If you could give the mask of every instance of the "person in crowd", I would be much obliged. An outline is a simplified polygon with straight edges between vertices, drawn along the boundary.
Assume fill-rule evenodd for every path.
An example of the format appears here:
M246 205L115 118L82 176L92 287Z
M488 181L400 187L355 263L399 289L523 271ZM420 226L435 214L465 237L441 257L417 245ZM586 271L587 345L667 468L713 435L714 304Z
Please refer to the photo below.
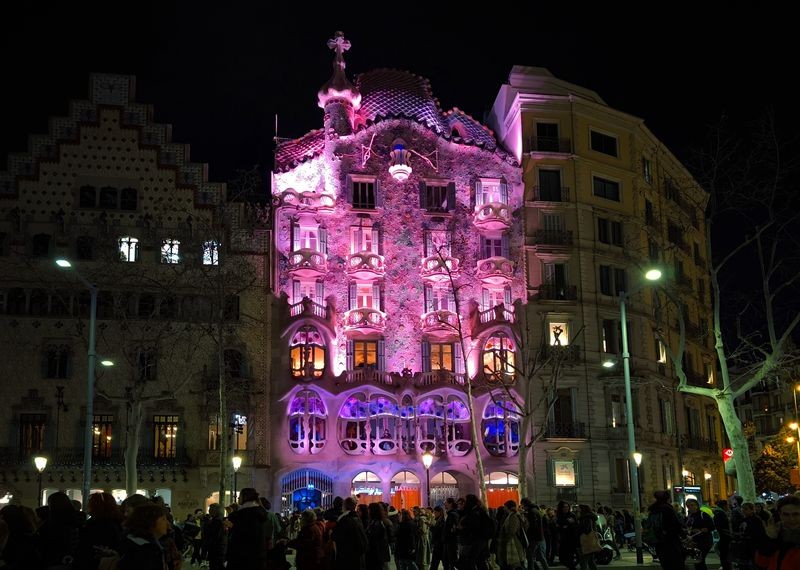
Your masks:
M545 511L545 518L543 521L545 532L545 537L547 544L547 559L548 565L553 565L558 551L558 533L556 511L553 507L548 507Z
M367 509L368 513L368 519L365 531L367 536L368 546L365 556L365 566L366 570L384 570L388 565L390 558L389 540L387 527L391 527L391 524L382 503L370 503Z
M697 570L708 570L705 561L708 553L713 545L713 536L712 534L715 529L712 517L702 510L700 508L698 501L694 499L687 499L685 502L688 512L685 525L691 539L701 553L701 558L694 563Z
M314 510L304 510L300 516L300 529L296 538L289 541L287 546L296 550L296 554L295 565L298 570L323 570L323 545L324 523L317 521L317 516Z
M789 495L778 500L776 506L779 522L774 522L766 528L766 539L762 540L757 549L755 559L756 567L768 570L792 570L800 568L800 497Z
M497 540L496 559L501 570L512 570L523 567L527 558L526 550L520 538L520 534L527 531L528 521L518 511L516 501L509 500L504 503L506 514L499 528Z
M715 508L713 510L713 520L715 528L718 532L719 538L717 545L722 570L731 570L730 551L730 546L732 538L732 531L729 514L729 502L723 499L716 502Z
M578 549L577 518L571 509L570 504L565 501L560 501L557 506L556 517L556 527L558 535L559 548L558 553L560 563L571 570L575 570L576 566L576 559L578 555Z
M496 534L496 520L491 518L478 497L473 494L469 494L464 497L463 508L460 509L462 514L459 520L459 530L458 534L459 548L459 553L456 565L460 570L484 570L488 567L489 549L489 542Z
M418 570L416 562L417 529L410 512L406 509L401 509L400 514L400 522L397 530L396 553L396 562L397 570Z
M122 527L123 515L113 496L109 493L102 492L90 494L87 511L90 517L80 530L76 567L88 570L96 570L104 554L111 555L120 551L124 536Z
M541 511L537 505L533 504L528 498L522 498L521 503L527 523L527 534L529 545L527 552L527 569L534 569L537 562L543 570L549 570L549 566L547 560L547 545L546 545L544 524Z
M266 560L266 550L265 527L267 519L267 513L260 503L258 492L252 488L243 488L240 492L238 500L240 508L230 514L227 520L230 526L228 538L228 548L226 554L228 568L244 570L263 570Z
M661 490L653 493L655 501L648 507L648 524L652 526L654 534L658 537L655 547L659 562L664 570L685 570L684 558L681 540L684 528L674 507L670 503L669 491Z
M451 498L447 498L444 504L445 514L444 512L443 549L443 554L442 563L445 570L450 570L455 567L455 564L458 558L458 544L459 522L460 514L455 499Z
M771 520L771 515L769 511L765 507L765 503L761 500L757 500L755 503L755 513L762 521L766 527L770 524Z
M440 563L444 563L444 543L445 521L444 508L438 505L433 508L433 522L430 528L431 534L431 551L432 555L429 570L438 570ZM448 570L445 565L443 570Z
M418 568L422 570L428 567L430 563L431 552L430 537L430 529L431 521L425 509L415 505L412 509L414 524L415 522L417 539L416 550L416 563Z
M223 570L224 566L226 542L226 534L223 521L221 506L217 503L212 503L208 509L208 515L203 517L201 534L202 540L201 549L203 556L208 563L210 570Z
M122 544L121 556L117 564L117 570L164 570L166 566L165 553L159 540L167 534L169 526L165 509L160 505L148 502L132 509L124 522L123 527L126 533L126 537Z
M587 539L583 538L585 536L597 538L597 531L598 527L597 522L598 518L589 505L579 505L577 532L579 540L579 561L581 570L591 569L592 570L597 570L595 559L595 552L585 552L580 549L580 545L585 543Z
M281 540L284 536L284 526L277 514L271 511L272 506L270 501L264 497L259 497L258 501L266 513L266 518L264 524L264 535L266 563L268 570L287 570L290 566L286 559L286 540Z
M34 513L31 509L10 503L0 510L0 518L8 527L8 540L2 554L2 559L9 570L25 570L29 568L39 568L41 561L41 554L37 532L37 520Z
M332 536L335 546L336 556L334 564L334 570L365 570L365 557L368 547L368 541L364 527L356 513L356 502L351 496L343 500L343 512L338 519L333 531Z
M80 520L68 496L63 492L59 491L49 495L47 500L49 513L48 518L38 530L39 538L42 547L43 565L46 569L51 566L68 565L73 562L77 554L79 539Z
M750 502L738 503L739 519L738 525L732 528L733 534L730 549L732 562L736 564L737 570L753 570L755 566L755 557L756 547L762 543L766 536L764 525L760 517L756 516L754 504Z
M333 500L331 508L325 511L324 518L325 521L336 522L343 512L343 500L341 496L336 496Z

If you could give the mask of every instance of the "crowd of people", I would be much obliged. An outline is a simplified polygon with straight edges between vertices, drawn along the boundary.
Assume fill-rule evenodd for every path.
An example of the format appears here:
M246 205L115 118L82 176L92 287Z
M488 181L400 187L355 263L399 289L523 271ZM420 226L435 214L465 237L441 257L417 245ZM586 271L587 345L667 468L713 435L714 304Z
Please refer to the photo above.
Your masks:
M11 503L0 511L0 568L35 570L179 570L191 567L207 567L211 570L287 570L292 566L286 556L292 552L297 570L388 570L391 559L399 570L488 570L497 566L502 570L547 570L557 562L570 570L596 568L597 550L612 550L616 559L632 537L634 522L632 513L601 506L558 504L556 508L541 507L525 498L518 504L511 499L498 509L486 509L476 495L448 499L433 508L396 509L385 503L359 504L355 498L335 498L330 509L309 509L286 516L272 512L270 503L253 488L242 489L237 504L223 508L213 503L205 513L199 509L177 522L162 499L133 495L118 505L110 493L91 494L86 514L62 492L50 494L46 506L35 510ZM693 499L686 500L686 510L670 501L668 492L659 490L643 521L643 536L665 570L683 570L687 544L697 552L695 568L706 570L705 557L715 544L723 570L800 570L800 497L789 496L766 508L750 503L719 501L713 511L702 507Z

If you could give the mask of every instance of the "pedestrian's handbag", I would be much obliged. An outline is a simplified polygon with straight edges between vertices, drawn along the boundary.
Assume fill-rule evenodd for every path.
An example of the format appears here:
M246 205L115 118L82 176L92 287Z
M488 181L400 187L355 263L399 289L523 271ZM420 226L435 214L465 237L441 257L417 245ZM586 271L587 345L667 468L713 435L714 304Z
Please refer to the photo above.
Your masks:
M580 548L583 555L591 554L602 550L602 546L601 546L596 532L592 531L593 532L585 533L580 535Z

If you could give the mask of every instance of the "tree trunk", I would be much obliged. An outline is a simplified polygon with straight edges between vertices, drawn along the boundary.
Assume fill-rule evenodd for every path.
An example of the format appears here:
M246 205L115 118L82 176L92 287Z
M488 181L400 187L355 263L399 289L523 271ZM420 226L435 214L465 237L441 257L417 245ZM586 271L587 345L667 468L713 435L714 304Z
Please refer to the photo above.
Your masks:
M126 426L126 445L124 453L125 481L126 491L127 497L136 493L138 488L138 480L137 461L140 444L141 429L143 417L143 406L141 400L137 398L133 401L128 403L128 422Z
M227 406L225 385L226 373L225 373L223 324L224 312L224 296L220 295L222 302L219 309L220 313L217 325L217 335L218 364L219 372L218 376L219 400L220 440L219 487L219 504L225 506L225 493L227 486L229 458L228 449L228 423Z
M735 410L733 398L728 391L719 393L716 397L719 411L734 453L733 458L736 467L738 492L746 502L754 502L756 498L756 492L752 464L750 459L748 442L744 434L741 422Z
M529 430L528 427L532 420L531 415L526 411L522 417L519 428L519 441L518 464L518 487L519 497L523 498L528 496L528 485L527 466L528 450L527 443ZM510 427L505 428L510 432Z
M467 400L471 421L471 431L472 447L476 461L477 475L479 482L481 498L485 506L487 499L487 491L483 464L481 454L481 442L478 436L477 422L481 419L476 417L474 407L474 402L472 390L472 381L468 377L466 381L467 387Z

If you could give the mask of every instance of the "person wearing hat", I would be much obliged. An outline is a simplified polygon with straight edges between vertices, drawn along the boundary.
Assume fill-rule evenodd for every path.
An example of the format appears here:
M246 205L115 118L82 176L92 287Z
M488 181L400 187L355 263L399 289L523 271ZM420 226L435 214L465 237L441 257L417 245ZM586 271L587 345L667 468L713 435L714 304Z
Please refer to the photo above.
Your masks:
M267 519L267 513L260 503L258 492L252 488L242 488L238 497L239 507L236 511L230 513L228 520L230 526L227 555L227 568L246 570L262 570L266 560L266 543L264 527Z

